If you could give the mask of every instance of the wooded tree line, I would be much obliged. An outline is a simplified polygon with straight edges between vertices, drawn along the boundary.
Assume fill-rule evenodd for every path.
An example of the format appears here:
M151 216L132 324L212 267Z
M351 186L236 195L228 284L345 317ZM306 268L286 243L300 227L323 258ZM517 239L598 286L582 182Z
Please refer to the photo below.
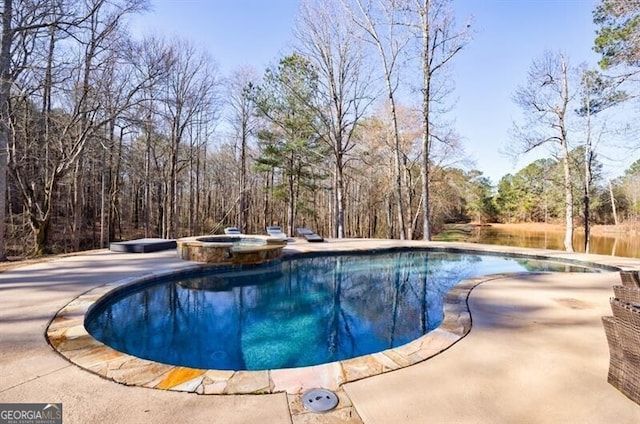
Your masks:
M3 105L0 149L7 154L1 158L8 175L6 212L0 243L10 254L39 254L106 246L110 241L141 236L175 237L220 231L226 225L238 225L244 232L263 233L267 224L282 224L291 234L297 226L308 225L328 236L429 237L430 217L440 215L437 196L429 200L429 185L420 183L425 175L437 185L439 165L455 146L455 137L436 118L450 88L445 84L447 65L468 39L466 29L457 31L448 0L349 1L305 1L301 6L296 29L297 47L264 72L241 68L228 77L220 74L212 58L187 41L151 36L136 40L126 31L126 18L149 7L145 0L39 0L35 1L3 0L2 61ZM415 104L406 101L407 96L423 99Z
M601 0L593 12L593 18L598 27L594 50L603 56L598 69L590 69L583 65L572 64L564 52L548 52L532 62L525 83L516 89L512 99L523 111L522 121L514 125L514 138L517 150L524 153L550 144L558 165L562 167L561 185L563 190L565 231L564 246L567 251L573 251L573 233L577 207L576 198L581 198L581 219L585 234L585 251L589 253L589 234L597 188L594 184L598 153L611 137L612 110L636 96L637 84L633 78L638 72L638 55L640 3L636 1ZM612 185L610 184L611 213L617 223L616 203ZM627 140L628 147L635 145L636 140ZM509 181L503 181L502 188L507 189ZM542 196L540 200L546 206L546 197ZM579 166L574 166L577 159Z
M598 27L594 50L603 56L598 69L589 69L586 65L571 63L565 53L548 51L532 61L525 82L514 91L513 100L523 112L520 120L513 124L511 151L517 154L527 153L545 146L551 152L552 158L536 161L515 174L503 177L498 185L496 194L492 196L486 183L478 182L478 193L485 193L473 207L479 220L530 221L545 222L563 219L565 226L564 248L573 252L573 234L577 218L585 233L585 251L589 252L590 223L618 223L620 219L635 218L633 193L628 189L635 176L634 166L616 181L603 181L598 156L616 133L627 133L626 148L638 147L636 137L628 128L632 127L629 121L621 123L615 121L616 108L637 96L638 53L640 10L640 3L636 1L603 0L594 8L593 18Z
M480 178L475 181L475 200L467 203L467 216L477 222L499 222L512 223L527 222L556 223L564 220L565 208L565 194L562 189L564 177L562 167L556 158L537 159L514 174L505 175L494 189L489 182ZM602 165L596 160L592 167L592 181L590 185L590 220L591 224L610 225L626 222L637 222L640 217L640 160L636 162L619 177L612 180L606 179L602 173ZM584 168L584 149L578 148L570 153L572 174L573 208L576 212L577 227L584 225L583 182L581 172Z
M303 0L295 28L296 42L292 51L265 70L243 68L222 76L212 57L187 41L154 35L136 39L127 31L127 18L148 9L147 0L3 0L0 63L0 169L0 192L7 192L0 224L0 255L27 255L105 247L111 241L141 237L175 237L220 232L226 226L237 226L247 233L264 233L265 226L279 223L292 235L296 227L308 226L328 237L428 238L446 222L465 219L548 220L561 217L560 204L567 210L566 193L578 193L580 175L598 175L594 150L586 141L571 144L530 127L517 135L528 150L546 141L559 141L576 172L557 178L563 155L501 180L497 194L480 171L466 170L459 136L445 118L453 103L450 64L470 39L470 24L456 25L451 0ZM632 85L631 77L581 73L571 95L562 81L569 81L568 67L555 67L559 75L540 85L552 89L545 118L532 123L554 131L571 109L586 122L580 134L600 134L594 115L629 98L622 84ZM586 185L591 203L569 202L577 208L586 203L598 221L609 221L604 195L597 194L605 185L601 182ZM621 220L633 216L634 199L623 199L625 181L611 184ZM540 109L533 92L522 89L519 104ZM595 19L605 28L618 11L598 11ZM544 201L519 200L518 195L532 196L534 184L541 185ZM553 93L567 101L559 115ZM609 68L617 65L615 52L606 54ZM543 168L544 181L535 183L537 167ZM603 44L606 50L617 42L615 37ZM560 184L565 197L551 191ZM526 202L536 203L528 210L521 210ZM543 64L563 63L550 59Z

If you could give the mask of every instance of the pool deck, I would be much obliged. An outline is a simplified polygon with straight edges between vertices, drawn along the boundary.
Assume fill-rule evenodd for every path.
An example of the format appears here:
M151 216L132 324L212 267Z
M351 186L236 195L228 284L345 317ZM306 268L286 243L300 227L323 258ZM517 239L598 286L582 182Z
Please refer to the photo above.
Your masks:
M177 259L175 251L147 253L121 253L100 250L21 267L0 274L0 403L63 403L64 423L162 423L191 422L230 423L518 423L640 423L640 407L607 383L608 349L600 317L610 314L609 302L614 284L621 284L618 275L606 272L594 274L541 274L510 276L486 280L474 288L467 300L473 325L468 335L437 356L410 366L342 385L339 408L328 414L307 413L301 409L298 395L279 393L259 395L206 395L129 386L110 381L70 363L47 343L45 333L49 323L59 310L79 296L102 285L189 266L186 262ZM640 269L639 259L457 243L432 243L382 240L331 240L326 243L295 242L286 247L288 251L335 251L402 246L429 246L539 255L597 263L629 269Z

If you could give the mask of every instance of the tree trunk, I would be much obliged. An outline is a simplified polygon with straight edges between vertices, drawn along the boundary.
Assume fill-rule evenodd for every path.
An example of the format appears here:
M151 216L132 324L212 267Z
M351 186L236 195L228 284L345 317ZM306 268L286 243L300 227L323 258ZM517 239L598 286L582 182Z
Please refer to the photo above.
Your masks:
M120 220L121 212L119 207L120 173L120 168L123 162L123 155L124 129L120 128L120 133L117 142L117 149L115 153L116 157L110 172L110 178L111 186L109 190L109 224L108 222L109 230L109 242L117 238L122 238L121 219ZM115 132L115 121L111 120L109 124L109 136L111 145L116 147ZM119 237L115 235L118 228Z
M429 22L429 16L430 0L424 0L422 14L422 50L422 68L423 76L422 99L422 123L423 127L422 138L422 151L423 153L421 166L423 211L423 240L427 241L431 240L431 227L429 214L430 204L429 190L430 152L430 87L431 80L430 59L430 38L428 22Z
M144 174L145 178L144 185L144 219L145 237L147 238L151 236L150 226L151 218L151 183L150 179L151 157L151 133L150 124L147 122L145 146L145 155ZM150 121L150 115L147 120Z
M78 160L75 167L73 175L73 197L72 201L73 207L72 244L72 248L76 251L80 251L81 240L83 209L84 198L83 193L84 182L83 175L83 167L82 160Z
M103 248L107 247L107 238L108 230L106 227L108 221L106 216L107 212L106 205L107 194L106 189L107 185L106 180L106 169L103 168L101 174L101 189L100 212L100 247ZM103 153L103 159L106 154Z
M562 83L562 106L558 113L561 146L563 150L564 190L565 192L565 230L564 247L567 252L573 252L573 195L570 164L570 157L567 132L565 120L565 116L569 100L568 75L567 63L561 55Z
M31 220L31 225L33 232L34 236L35 256L42 256L49 253L47 246L47 241L49 229L50 222L50 218L48 216L40 220Z
M566 144L564 144L565 155L562 160L564 172L565 209L565 228L564 247L567 252L573 252L573 198L570 169L569 158L569 153Z
M200 210L202 191L201 184L201 164L202 160L201 155L201 146L198 144L196 148L196 157L195 180L195 215L195 221L193 231L194 231L190 236L194 234L201 234L201 223L203 217ZM204 147L202 152L206 152L206 147Z
M619 224L615 199L612 186L611 180L609 180L608 187L609 185L609 190L610 198L612 209L612 213L614 221L614 225L618 225Z
M171 143L170 164L169 163L170 168L168 184L168 195L166 199L165 214L166 214L165 225L164 238L175 238L176 236L175 232L176 228L175 224L177 220L175 216L177 196L177 176L178 146L178 142L175 134L173 134Z
M169 203L167 206L167 229L165 237L168 238L176 238L177 236L178 225L177 208L177 199L178 195L177 190L178 186L177 179L178 146L177 148L177 141L172 148L170 170L169 193L168 199Z
M337 162L336 171L336 220L335 220L337 228L336 229L336 236L340 239L345 237L344 221L345 219L345 207L344 184L344 172L341 155L340 158Z
M292 235L294 225L295 213L295 205L296 201L295 196L295 178L292 172L292 174L288 176L288 182L289 196L287 208L287 226L289 234ZM291 165L291 169L293 169L293 159Z
M590 249L590 196L591 172L591 165L592 157L590 139L590 133L587 137L588 139L585 157L584 180L584 189L583 202L584 214L583 212L584 220L584 233L585 231L584 249L585 253L589 253Z
M271 186L270 181L273 170L266 172L264 184L263 203L263 216L261 233L266 230L267 226L271 225L269 195L269 191Z
M246 233L248 232L247 223L247 207L248 209L247 200L247 160L246 156L248 134L248 130L245 123L243 123L241 140L240 163L241 167L240 184L239 213L239 225L241 232Z
M188 203L187 207L188 211L187 224L187 234L192 235L194 234L195 210L195 196L196 196L194 184L194 180L195 169L194 158L196 150L196 140L193 139L198 137L196 134L195 138L191 130L189 139L190 143L189 165L188 170L189 179L188 196Z
M388 196L386 200L387 200L386 216L387 218L387 238L392 239L394 230L393 225L393 216L392 203L391 196Z
M4 0L3 5L4 7L2 17L2 36L0 50L0 261L6 260L5 240L6 222L7 198L7 152L9 140L9 107L11 80L11 46L13 38L12 19L13 13L12 0Z
M403 201L402 179L401 174L402 170L401 167L400 144L400 139L398 125L397 114L394 97L390 95L391 110L393 125L394 149L395 153L394 157L395 165L395 182L397 202L397 207L399 231L399 236L401 240L405 240L406 236L405 211ZM388 83L390 90L390 80Z

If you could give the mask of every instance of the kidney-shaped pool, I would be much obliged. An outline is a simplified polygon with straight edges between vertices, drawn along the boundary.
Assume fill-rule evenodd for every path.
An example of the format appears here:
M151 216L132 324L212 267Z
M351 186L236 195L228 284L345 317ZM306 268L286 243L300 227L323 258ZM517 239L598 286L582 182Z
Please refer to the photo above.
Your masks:
M593 268L529 259L467 253L450 253L421 250L404 250L380 253L300 257L251 268L200 271L171 278L164 277L108 295L93 306L86 317L85 327L94 338L119 351L154 361L193 368L229 370L259 370L300 367L347 359L403 345L439 326L443 317L443 299L451 287L462 280L482 275L509 272L557 271L564 272L593 272Z

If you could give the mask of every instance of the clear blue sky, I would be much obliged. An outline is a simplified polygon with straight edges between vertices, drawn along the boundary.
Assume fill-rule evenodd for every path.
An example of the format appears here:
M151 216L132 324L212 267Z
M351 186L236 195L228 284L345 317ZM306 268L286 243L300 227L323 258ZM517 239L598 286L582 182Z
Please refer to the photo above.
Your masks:
M565 52L573 64L585 62L592 67L596 66L598 58L592 49L596 27L592 23L592 11L597 0L455 0L454 5L459 24L472 15L475 38L456 59L454 66L457 104L451 115L464 141L465 150L475 162L475 166L495 183L506 173L513 173L538 157L547 156L547 152L542 151L523 157L516 163L510 158L500 153L510 141L509 134L513 120L518 118L519 112L510 97L518 85L524 83L530 63L546 50ZM209 52L225 74L243 65L251 65L261 74L264 68L290 52L293 22L298 8L298 0L152 0L153 11L133 21L135 31L154 32L188 39ZM618 164L614 169L612 165L608 176L615 177L624 169Z

